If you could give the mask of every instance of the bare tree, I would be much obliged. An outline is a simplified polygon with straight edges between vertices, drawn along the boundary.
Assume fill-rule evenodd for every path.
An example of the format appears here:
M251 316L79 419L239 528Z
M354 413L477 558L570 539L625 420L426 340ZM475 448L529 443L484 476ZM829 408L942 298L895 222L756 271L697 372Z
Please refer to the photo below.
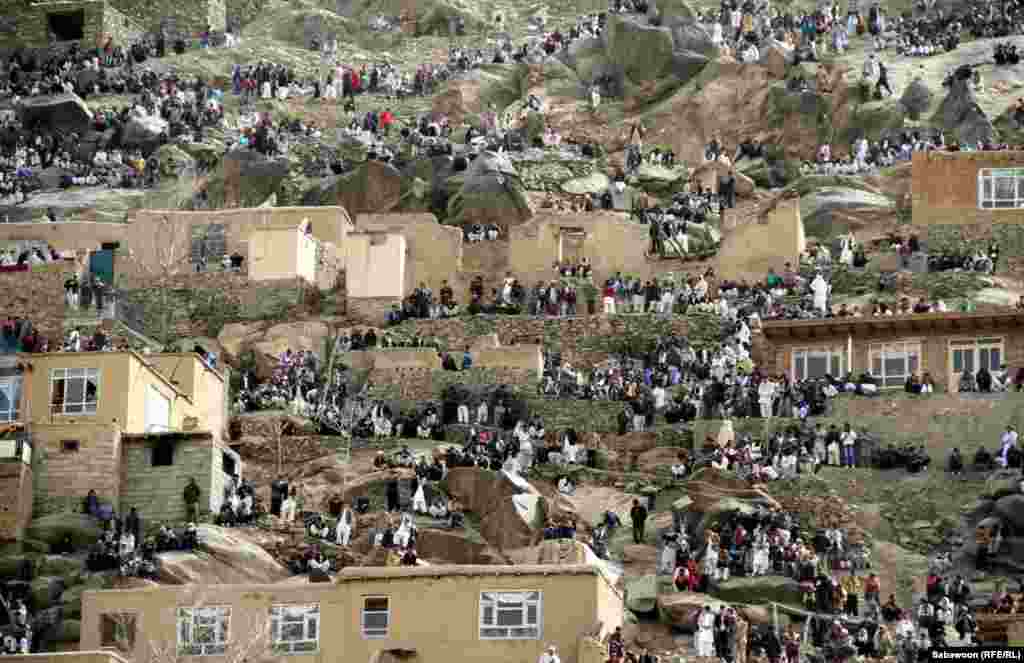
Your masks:
M139 663L175 663L191 659L197 655L215 655L224 663L251 663L270 659L273 647L272 622L269 610L252 609L240 610L216 603L202 585L190 585L188 591L177 598L176 604L163 608L161 617L148 623L175 624L174 635L171 639L146 639L145 651L141 652ZM136 615L127 612L103 615L103 629L105 645L113 644L115 648L126 654L135 652L137 639L145 636L137 631L139 624Z
M130 248L128 255L132 277L138 284L154 292L157 299L159 341L166 344L171 340L175 308L172 295L178 285L179 277L191 271L191 226L186 223L176 223L168 213L155 218L145 231L136 233L137 245Z

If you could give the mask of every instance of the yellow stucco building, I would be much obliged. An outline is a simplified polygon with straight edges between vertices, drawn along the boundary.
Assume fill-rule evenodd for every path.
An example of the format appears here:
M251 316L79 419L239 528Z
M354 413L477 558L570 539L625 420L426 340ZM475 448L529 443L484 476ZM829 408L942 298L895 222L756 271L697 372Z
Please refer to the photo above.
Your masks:
M283 583L272 585L161 586L134 589L85 591L82 600L81 649L114 648L139 662L167 652L202 657L208 660L281 660L367 662L382 652L392 652L413 663L450 663L454 661L492 661L504 663L535 663L546 646L555 645L564 663L589 663L594 658L592 648L581 648L581 639L599 624L604 635L623 623L623 600L599 567L584 565L554 566L531 565L523 566L441 566L348 568L329 583Z
M182 494L190 476L195 478L201 487L201 509L219 510L226 472L239 473L241 468L237 455L222 443L227 424L228 386L225 374L206 365L195 352L144 355L133 352L80 352L17 355L18 372L6 379L19 380L20 401L17 417L30 435L34 454L33 477L37 515L63 510L79 510L88 490L95 490L100 500L121 511L136 505L144 517L180 520L185 516ZM133 504L121 500L130 495Z

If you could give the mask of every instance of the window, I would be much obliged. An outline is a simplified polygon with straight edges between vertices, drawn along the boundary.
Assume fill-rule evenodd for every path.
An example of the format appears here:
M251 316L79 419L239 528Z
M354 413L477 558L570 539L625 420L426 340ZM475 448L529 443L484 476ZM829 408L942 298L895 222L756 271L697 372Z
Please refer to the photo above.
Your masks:
M983 367L990 371L998 371L1004 362L1003 353L1003 341L999 338L989 338L974 340L961 340L951 341L950 346L953 372L959 374L967 372L975 373Z
M387 638L390 622L389 597L365 597L362 614L362 632L364 638L370 639Z
M222 655L226 653L229 631L230 607L198 607L196 608L179 608L177 620L178 636L178 650L180 655L192 656L213 655Z
M902 341L894 343L869 345L870 375L883 381L881 387L902 387L910 375L919 372L920 366L921 345L919 341Z
M848 370L846 366L846 353L840 348L827 348L825 349L797 349L792 351L792 373L795 380L801 380L811 378L820 378L827 374L837 378L844 376Z
M271 638L273 650L277 653L300 653L316 652L318 648L320 614L318 605L281 605L271 607L270 613L271 619Z
M0 423L18 422L22 385L22 378L19 376L10 376L6 377L0 377Z
M152 448L152 466L157 467L161 467L172 466L174 462L174 455L175 445L173 440L163 439L157 439Z
M78 440L61 440L60 444L62 453L74 453L78 452L80 448L80 444Z
M101 615L101 648L113 648L123 653L129 654L133 651L136 631L136 616L129 614L114 613Z
M482 592L480 596L480 639L540 639L541 593L537 591L527 591L523 592Z
M51 373L51 410L53 414L71 415L76 414L95 414L97 409L99 374L99 369L53 369Z
M1010 169L980 169L978 177L978 205L980 209L1014 209L1024 207L1024 169L1008 168Z

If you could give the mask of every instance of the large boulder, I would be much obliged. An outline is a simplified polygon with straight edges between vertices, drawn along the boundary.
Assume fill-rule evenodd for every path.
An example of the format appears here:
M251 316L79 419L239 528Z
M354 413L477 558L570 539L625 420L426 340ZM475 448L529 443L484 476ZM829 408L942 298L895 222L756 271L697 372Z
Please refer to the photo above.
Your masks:
M657 608L658 590L657 575L647 575L640 577L627 579L625 586L625 602L628 609L636 613L648 613L653 611Z
M931 104L934 95L929 87L920 77L915 77L907 86L900 100L906 114L911 120L916 121L927 111Z
M661 593L656 600L660 619L685 633L692 633L696 631L697 617L704 606L709 606L716 610L729 606L724 601L706 594L691 592Z
M532 211L520 181L518 173L508 158L502 154L488 151L479 155L461 178L462 183L458 192L449 199L448 211L452 224L461 225L476 223L495 223L501 226L519 225L532 217ZM460 178L452 177L453 182Z
M199 532L203 550L194 552L169 552L159 554L159 581L169 584L267 584L279 582L291 576L290 572L282 566L261 546L247 538L237 530L231 530L208 525L199 525Z
M196 162L194 158L175 145L168 144L162 146L157 150L156 155L158 162L159 172L163 176L176 178L194 170L196 166Z
M671 67L674 45L671 29L647 25L634 18L621 15L614 15L609 19L606 31L606 52L610 60L621 64L627 77L634 82L657 80Z
M323 353L324 342L330 333L327 324L317 321L304 321L276 325L263 332L262 339L252 343L251 347L255 354L257 375L264 379L269 379L277 365L279 357L289 348L294 352L301 350L313 351L319 355Z
M433 529L421 529L417 536L416 549L420 558L430 563L443 564L472 565L485 565L506 564L505 560L497 553L484 543L479 543L468 539L464 532Z
M122 137L122 144L129 147L153 146L159 143L161 133L166 132L169 128L168 122L160 117L152 115L133 114L124 126Z
M696 15L690 6L683 0L652 0L649 4L648 17L657 17L661 25L672 28L683 25L696 25Z
M598 194L603 192L608 189L610 182L609 178L601 172L594 172L587 176L575 178L566 181L561 184L562 190L566 193L575 195L594 194Z
M52 546L61 543L66 535L70 535L72 541L76 547L86 547L96 543L102 534L102 530L98 521L93 517L83 514L67 512L62 512L35 519L31 522L26 533L26 537L42 541Z
M1014 470L997 470L989 475L986 479L986 483L983 492L984 495L992 499L997 500L1005 496L1020 493L1020 476Z
M973 145L994 142L996 138L996 133L991 121L978 104L969 78L964 78L955 74L948 93L933 116L931 121L951 133L961 142Z
M1014 531L1020 534L1024 534L1024 494L1015 494L1002 497L995 502L995 514L1003 519L1004 522L1012 526Z
M367 160L349 173L338 178L333 190L327 192L322 204L336 204L345 208L353 217L360 214L381 213L389 211L399 205L404 189L402 174L393 166L377 160Z
M32 580L30 583L31 610L36 611L43 610L51 607L58 603L60 598L66 587L66 583L62 578L54 576L41 576Z
M785 79L789 66L795 62L795 54L794 50L779 42L773 40L762 53L760 62L774 78Z
M690 50L673 51L670 67L671 73L682 82L688 82L699 74L709 62L709 57L698 52Z
M718 57L719 53L719 48L713 41L710 34L700 25L696 23L684 23L671 28L675 51L688 51L697 53L711 59Z
M52 129L61 129L67 131L85 131L93 120L92 114L83 100L75 94L58 94L24 98L18 108L18 114L21 121L27 125L39 124Z
M495 472L473 468L455 468L449 471L447 478L448 490L465 509L477 515L480 520L480 535L500 552L532 546L538 537L530 525L524 521L514 501L515 496L525 492L534 492L527 483L526 489L511 480L502 472Z
M736 603L761 604L780 603L790 605L800 605L801 595L798 582L794 579L780 576L759 576L757 577L737 577L717 586L716 591L716 596L724 601Z
M250 348L251 344L263 338L264 334L263 326L258 323L230 323L223 326L216 340L223 349L226 355L237 360L242 354Z

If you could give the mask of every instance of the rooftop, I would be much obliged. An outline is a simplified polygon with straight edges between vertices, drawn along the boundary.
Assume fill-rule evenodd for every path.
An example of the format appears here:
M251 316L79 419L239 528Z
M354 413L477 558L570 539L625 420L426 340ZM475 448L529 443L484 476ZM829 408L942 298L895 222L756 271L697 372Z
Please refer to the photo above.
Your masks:
M1006 311L1008 312L940 313L914 314L871 317L837 317L806 320L767 320L762 322L762 329L766 338L772 339L829 337L859 333L940 331L949 333L983 331L992 331L1024 324L1024 311Z

